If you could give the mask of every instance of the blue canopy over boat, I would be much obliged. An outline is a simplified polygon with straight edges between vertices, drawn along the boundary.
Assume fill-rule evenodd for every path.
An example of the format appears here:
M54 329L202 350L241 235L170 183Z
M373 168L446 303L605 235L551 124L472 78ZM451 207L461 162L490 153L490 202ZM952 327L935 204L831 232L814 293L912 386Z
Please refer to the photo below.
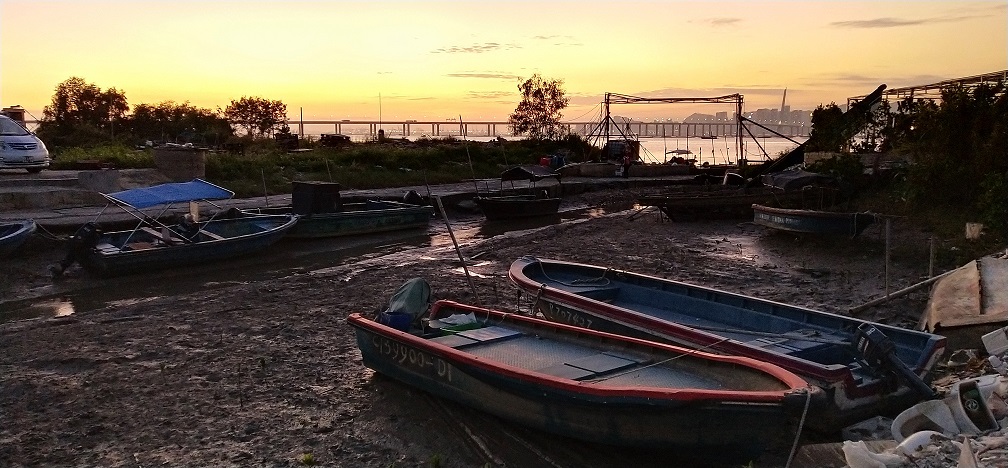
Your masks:
M103 195L111 201L130 206L139 209L174 203L204 200L214 200L229 199L233 197L233 192L200 179L195 179L189 182L167 183L149 187L132 189Z

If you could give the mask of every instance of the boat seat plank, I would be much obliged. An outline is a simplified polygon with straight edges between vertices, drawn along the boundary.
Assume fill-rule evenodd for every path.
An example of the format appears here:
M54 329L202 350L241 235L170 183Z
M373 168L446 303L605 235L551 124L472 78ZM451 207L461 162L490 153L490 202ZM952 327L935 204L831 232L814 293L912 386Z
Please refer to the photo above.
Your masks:
M498 326L486 327L462 331L431 339L431 341L455 348L459 348L470 345L477 344L486 344L493 343L515 337L522 336L521 332L507 328Z
M620 289L618 286L566 286L560 289L567 290L575 294L592 299L603 301L612 300L618 296Z
M556 377L574 380L581 380L595 375L596 373L588 370L569 365L564 363L557 364L536 370L537 372Z
M495 326L481 328L462 331L456 334L481 343L489 343L514 337L519 336L523 333L505 327Z
M101 252L106 253L110 253L119 252L120 250L119 248L111 244L107 243L100 243L95 245L95 249Z
M456 334L450 334L430 339L430 341L441 344L448 347L457 348L471 344L478 343L478 341Z
M630 357L604 352L548 366L536 371L553 376L575 380L583 380L596 377L602 374L622 370L639 365L641 362Z
M842 335L812 328L801 328L773 337L759 336L746 333L745 327L737 325L731 320L718 320L711 316L703 317L640 303L634 303L632 308L644 314L656 317L686 326L691 327L773 352L805 359L824 359L824 355L836 355L838 359L846 361L846 342L850 339ZM774 321L790 323L789 319L767 316L765 333L772 333ZM827 340L845 344L834 344L802 339L803 335L813 337L817 340ZM737 329L737 331L726 331L730 329Z
M212 239L217 240L222 240L226 239L224 237L212 232L202 229L201 228L198 232L203 235Z
M575 360L565 363L572 366L590 371L594 373L603 373L623 369L631 366L638 365L637 361L623 358L604 353L600 353Z
M163 241L163 242L175 244L178 243L183 243L183 240L178 238L174 236L169 233L167 238L165 238L164 234L153 228L148 226L143 226L140 230L152 236L156 239Z

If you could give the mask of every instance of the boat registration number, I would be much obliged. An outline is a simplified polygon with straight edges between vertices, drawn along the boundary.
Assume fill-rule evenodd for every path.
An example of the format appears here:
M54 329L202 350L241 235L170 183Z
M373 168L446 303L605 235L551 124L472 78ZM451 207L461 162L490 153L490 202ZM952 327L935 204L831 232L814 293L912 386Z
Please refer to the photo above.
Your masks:
M380 336L374 336L372 341L376 351L389 358L395 363L402 367L419 370L425 373L450 382L452 381L452 367L448 362L397 342Z
M547 317L555 321L572 325L582 328L586 328L591 329L593 321L590 317L569 308L560 306L553 303L545 302L540 302L540 311Z

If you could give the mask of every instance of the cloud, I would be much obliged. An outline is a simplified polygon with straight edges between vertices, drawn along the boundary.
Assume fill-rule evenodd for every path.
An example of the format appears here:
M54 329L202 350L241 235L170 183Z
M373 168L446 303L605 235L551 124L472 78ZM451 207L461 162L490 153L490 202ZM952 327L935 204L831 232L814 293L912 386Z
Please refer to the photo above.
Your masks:
M537 35L532 38L533 40L542 41L548 41L553 43L550 45L561 47L576 47L583 46L583 43L573 36L567 35Z
M910 26L918 25L927 23L927 20L907 20L889 17L878 18L866 20L843 21L833 22L829 26L844 28L861 28L865 29L876 28L886 28Z
M950 15L950 16L916 19L908 19L888 17L883 17L864 20L840 21L828 23L830 26L842 28L859 29L894 28L932 24L961 22L987 15Z
M712 18L705 20L709 25L716 27L722 27L731 26L743 20L741 18L727 17L720 17L718 18Z
M463 72L461 73L450 73L445 76L453 78L470 78L489 79L512 80L520 79L520 77L514 74L493 72Z
M802 87L819 87L823 88L852 87L864 88L866 94L882 83L887 84L887 88L894 88L930 84L950 79L950 77L924 74L912 74L897 76L888 76L884 77L845 73L831 73L814 76L802 83Z
M466 94L469 98L481 100L485 100L501 102L510 102L514 101L515 92L499 91L468 91Z
M521 47L516 44L503 44L495 42L485 42L487 43L477 44L466 46L455 46L439 48L432 51L431 53L438 54L442 53L449 54L479 54L501 50L516 49Z

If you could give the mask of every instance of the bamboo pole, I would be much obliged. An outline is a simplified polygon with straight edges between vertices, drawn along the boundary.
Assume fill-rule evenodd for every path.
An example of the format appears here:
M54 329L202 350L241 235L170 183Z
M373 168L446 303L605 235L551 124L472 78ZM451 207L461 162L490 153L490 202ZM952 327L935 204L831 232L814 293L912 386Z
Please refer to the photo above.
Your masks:
M893 299L904 296L912 292L927 286L955 271L957 271L953 269L915 284L873 300L867 302L861 305L849 309L850 315L855 315L860 312Z
M442 218L446 226L463 269L469 286L476 300L477 306L482 307L482 303L475 287L468 269L467 264L458 244L443 206L440 196L434 196L433 198L438 208Z

